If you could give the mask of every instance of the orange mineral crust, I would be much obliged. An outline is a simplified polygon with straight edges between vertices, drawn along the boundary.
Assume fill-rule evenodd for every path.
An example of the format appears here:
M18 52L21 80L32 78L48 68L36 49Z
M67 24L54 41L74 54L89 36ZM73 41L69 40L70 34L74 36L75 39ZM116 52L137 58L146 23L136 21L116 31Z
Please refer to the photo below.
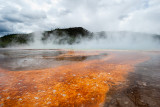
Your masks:
M59 66L52 68L38 70L20 71L9 71L0 69L0 105L6 107L22 107L35 106L39 107L44 106L56 106L65 107L69 106L73 107L74 106L79 107L83 106L90 107L97 107L102 106L108 91L115 85L119 85L126 82L127 74L134 70L134 65L149 58L144 55L138 55L131 54L134 56L126 55L124 59L123 57L119 57L120 53L114 53L110 52L109 55L103 56L102 58L90 60L82 61L75 62L70 64ZM81 51L80 52L69 52L64 55L58 56L56 57L69 57L67 56L73 57L86 54ZM87 53L86 55L95 55L94 53L100 54L103 52L92 52L89 54Z

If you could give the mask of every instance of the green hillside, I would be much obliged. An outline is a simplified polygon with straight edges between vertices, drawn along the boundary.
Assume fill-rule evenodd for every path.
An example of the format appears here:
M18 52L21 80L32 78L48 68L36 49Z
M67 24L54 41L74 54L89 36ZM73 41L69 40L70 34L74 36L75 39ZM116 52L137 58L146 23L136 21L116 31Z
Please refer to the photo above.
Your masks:
M79 39L80 38L90 38L92 37L92 33L85 29L81 27L75 27L73 28L57 29L56 29L49 31L45 31L41 33L41 39L43 43L48 42L48 38L50 41L51 37L53 39L53 36L56 40L57 38L57 41L53 41L58 44L62 44L66 43L68 44L72 44L80 42ZM32 32L34 33L26 34L12 34L6 35L0 38L0 47L3 48L4 48L11 45L13 46L14 45L19 45L28 44L26 43L34 42L34 36L37 36L36 33Z

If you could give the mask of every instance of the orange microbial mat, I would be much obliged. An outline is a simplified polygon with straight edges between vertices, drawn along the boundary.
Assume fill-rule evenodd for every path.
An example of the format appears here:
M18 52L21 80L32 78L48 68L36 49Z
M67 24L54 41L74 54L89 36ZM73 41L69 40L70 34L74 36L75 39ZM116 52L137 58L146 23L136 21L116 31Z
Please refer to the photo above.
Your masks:
M123 88L123 86L127 81L127 77L130 72L134 72L134 65L135 65L148 59L149 58L142 54L134 53L124 52L104 51L66 51L63 54L56 56L43 57L43 58L56 60L58 64L62 60L66 60L66 63L49 68L37 69L22 70L14 71L2 68L0 70L0 106L9 107L41 107L47 106L58 107L56 106L65 107L99 107L103 106L107 96L108 91L116 86L117 90Z

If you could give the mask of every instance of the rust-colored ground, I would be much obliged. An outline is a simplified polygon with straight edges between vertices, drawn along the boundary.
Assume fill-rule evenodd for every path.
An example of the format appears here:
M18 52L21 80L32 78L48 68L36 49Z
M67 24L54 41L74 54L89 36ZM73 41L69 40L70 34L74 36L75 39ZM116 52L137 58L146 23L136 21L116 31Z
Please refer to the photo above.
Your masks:
M121 55L120 53L112 52L108 52L109 54L99 59L88 60L84 61L73 62L70 64L59 66L52 68L38 70L20 71L11 71L0 69L0 105L6 107L29 107L35 106L39 107L44 106L59 106L64 107L71 106L88 106L86 107L93 106L91 107L103 106L103 102L105 101L106 94L114 85L118 85L122 84L126 82L127 74L134 71L134 65L138 63L143 62L149 58L142 54L131 54ZM56 58L63 59L69 57L84 56L98 55L104 52L99 51L94 52L73 51L69 51L69 52L62 55L56 57Z

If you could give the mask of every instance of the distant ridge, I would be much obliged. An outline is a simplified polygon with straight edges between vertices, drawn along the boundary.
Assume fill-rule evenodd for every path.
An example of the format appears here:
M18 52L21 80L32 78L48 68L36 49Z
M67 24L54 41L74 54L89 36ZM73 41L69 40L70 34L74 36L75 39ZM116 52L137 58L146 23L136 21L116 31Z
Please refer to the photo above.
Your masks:
M54 38L58 39L59 37L59 41L55 41L58 43L56 44L61 44L66 43L71 44L75 43L77 38L83 37L83 38L87 37L91 37L92 35L92 33L85 29L81 27L75 27L71 28L65 28L61 29L59 28L49 31L45 31L39 34L41 34L41 39L43 42L47 42L47 39L54 36ZM18 44L16 45L21 45L26 44L30 42L34 42L34 36L38 35L37 34L37 32L32 32L34 33L24 34L12 34L6 35L2 37L0 37L0 47L3 48L4 48L11 45ZM77 43L79 42L78 40Z
M131 42L137 41L137 39L138 38L139 38L138 40L143 41L148 37L152 40L150 41L158 41L160 44L160 35L152 34L141 33L135 32L128 32L124 31L114 32L106 32L104 31L100 32L96 32L94 33L87 30L81 27L74 27L70 28L64 28L62 29L58 28L53 30L41 32L35 32L27 34L11 34L0 37L0 48L5 48L9 46L17 46L26 45L32 43L34 43L37 39L41 41L44 45L48 43L57 44L59 45L64 44L72 45L73 44L77 44L85 40L88 41L92 39L98 40L100 39L102 40L109 39L113 42L117 42L115 40L119 39L119 41L122 41L123 38L125 40L130 39L131 39ZM131 38L129 38L127 37L131 37Z

